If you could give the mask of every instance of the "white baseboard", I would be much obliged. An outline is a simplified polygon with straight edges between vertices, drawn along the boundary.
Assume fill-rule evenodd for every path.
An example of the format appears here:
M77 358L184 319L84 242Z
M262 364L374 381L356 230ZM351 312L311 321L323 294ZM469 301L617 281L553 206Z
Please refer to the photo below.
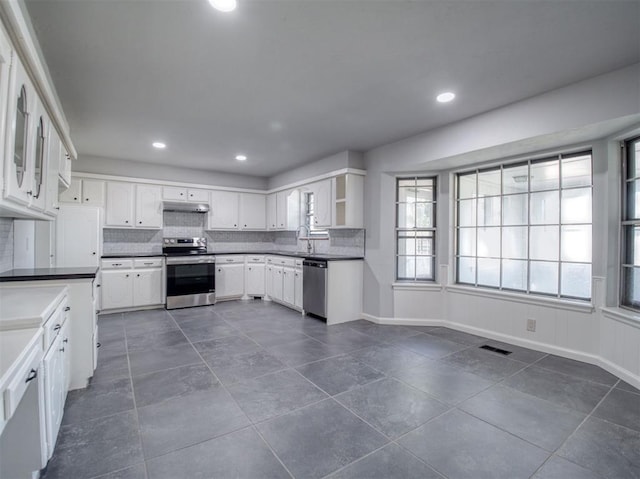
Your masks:
M411 326L440 326L468 333L486 337L490 339L515 345L588 363L599 366L640 390L640 377L608 360L596 355L536 341L530 340L475 327L440 319L417 319L385 317L379 317L365 313L361 313L361 318L377 324Z

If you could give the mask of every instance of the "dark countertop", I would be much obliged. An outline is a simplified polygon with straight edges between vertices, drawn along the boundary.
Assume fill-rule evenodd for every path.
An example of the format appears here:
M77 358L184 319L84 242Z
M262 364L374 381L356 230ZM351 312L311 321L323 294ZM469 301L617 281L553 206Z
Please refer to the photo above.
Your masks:
M148 257L162 257L167 256L163 253L124 253L120 254L109 254L100 256L102 259L119 258L125 258Z
M281 251L217 251L207 253L207 255L269 255L286 256L304 259L316 260L335 261L358 260L364 260L363 256L338 255L334 254L309 254L301 252ZM102 256L103 259L122 258L151 257L165 256L164 254L160 253L153 254L149 253L138 254L134 253L125 253L123 254L111 254Z
M54 280L77 279L88 279L95 278L98 270L98 267L79 267L73 268L70 267L66 268L34 268L14 269L0 273L0 282L25 281Z

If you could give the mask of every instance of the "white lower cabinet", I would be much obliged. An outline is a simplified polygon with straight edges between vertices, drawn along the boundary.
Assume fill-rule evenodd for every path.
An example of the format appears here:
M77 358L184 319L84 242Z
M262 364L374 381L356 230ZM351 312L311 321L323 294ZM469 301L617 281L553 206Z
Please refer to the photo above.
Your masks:
M216 256L216 273L215 277L216 291L216 300L236 299L241 298L244 294L245 289L244 280L244 272L245 268L244 261L244 256L240 255L232 255L228 256Z
M292 305L295 303L295 271L293 268L285 267L283 270L283 293L282 298L283 302Z
M267 260L266 289L266 293L269 298L284 305L302 311L302 260L289 257L279 256L269 256Z
M50 458L53 454L64 411L64 407L70 380L70 365L71 349L68 315L69 308L66 296L43 326L45 331L44 338L45 354L42 363L44 392L45 436L42 441L46 455L46 459Z
M249 297L264 296L266 289L266 272L264 256L247 256L245 268L245 296Z
M101 310L127 309L164 304L163 286L164 282L164 275L163 258L158 257L133 259L125 258L102 259L101 284Z
M116 270L103 270L101 287L102 293L102 298L101 302L103 310L118 309L127 308L133 306L133 283L132 270L126 270L122 271Z
M296 268L294 273L295 279L294 306L298 309L302 310L303 304L303 280L302 263L300 260L300 267L298 268L296 263Z

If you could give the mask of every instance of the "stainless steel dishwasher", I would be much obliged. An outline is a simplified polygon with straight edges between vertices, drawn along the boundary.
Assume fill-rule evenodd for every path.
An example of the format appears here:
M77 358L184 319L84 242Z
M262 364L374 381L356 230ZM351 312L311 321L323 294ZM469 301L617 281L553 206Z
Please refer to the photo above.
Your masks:
M305 312L326 319L327 315L327 261L319 260L303 260L303 308Z

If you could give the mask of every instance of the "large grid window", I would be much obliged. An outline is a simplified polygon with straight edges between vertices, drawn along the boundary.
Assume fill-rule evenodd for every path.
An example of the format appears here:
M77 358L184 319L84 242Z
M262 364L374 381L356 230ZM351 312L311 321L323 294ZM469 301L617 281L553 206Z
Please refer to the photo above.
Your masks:
M577 154L563 155L457 174L457 216L456 227L457 233L456 250L457 282L477 286L587 300L591 298L592 224L592 160L590 151Z
M624 180L623 189L622 240L621 305L635 309L640 309L640 137L626 142L623 158L623 176Z
M396 213L396 276L397 280L420 281L433 281L435 277L435 241L436 181L434 177L397 178Z

